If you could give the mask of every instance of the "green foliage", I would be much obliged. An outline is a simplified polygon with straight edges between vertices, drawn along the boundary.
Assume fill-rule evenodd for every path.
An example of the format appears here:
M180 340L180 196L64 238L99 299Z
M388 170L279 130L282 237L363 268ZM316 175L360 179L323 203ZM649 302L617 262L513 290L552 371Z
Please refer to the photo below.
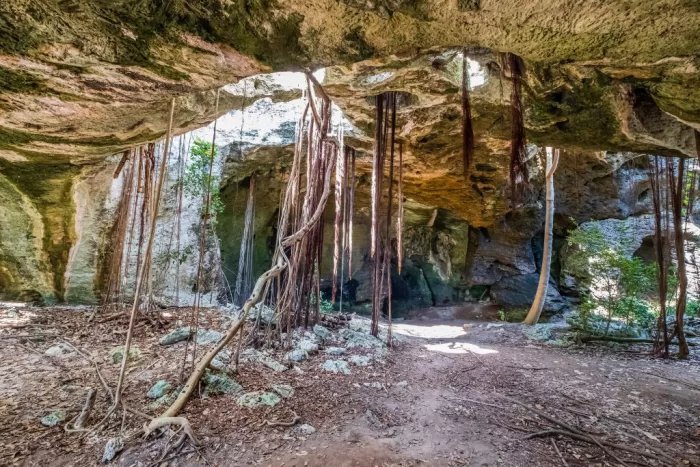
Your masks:
M687 302L686 309L686 314L691 317L700 317L700 302L691 300Z
M586 271L592 288L585 293L580 307L577 326L582 330L589 332L596 331L595 326L598 309L604 312L606 321L604 333L608 334L613 318L619 318L628 326L647 327L654 319L653 306L644 299L644 295L654 290L656 283L656 264L646 264L639 258L627 256L624 251L631 239L629 228L626 224L620 224L618 230L620 241L616 244L610 244L597 226L576 229L569 235L568 244L575 248L571 258L571 265L579 271Z
M220 180L218 176L212 175L210 178L210 165L213 158L215 162L219 152L215 150L212 158L212 143L197 138L192 145L189 163L185 172L183 182L185 193L195 198L203 198L210 189L210 210L209 214L211 223L215 225L217 215L223 212L224 205L221 199L219 184Z

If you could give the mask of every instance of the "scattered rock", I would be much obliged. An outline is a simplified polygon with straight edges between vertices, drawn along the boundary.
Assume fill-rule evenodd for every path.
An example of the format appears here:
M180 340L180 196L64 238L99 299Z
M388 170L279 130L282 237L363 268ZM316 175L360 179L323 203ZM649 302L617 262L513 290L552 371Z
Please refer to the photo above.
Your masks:
M329 334L329 330L325 327L317 324L313 326L313 330L314 334L320 338L320 339L325 341L328 338Z
M311 354L315 353L319 351L319 345L312 341L307 339L302 339L298 344L296 349L301 350Z
M335 373L342 373L347 375L351 374L349 366L347 362L342 360L326 360L322 365L322 369L325 371Z
M394 384L395 387L406 387L408 386L408 382L404 380Z
M159 380L151 387L147 393L147 397L153 399L159 399L162 397L167 395L172 389L172 385L168 381L164 380Z
M124 347L120 346L111 349L109 353L111 357L114 364L121 364L123 357ZM136 360L140 358L141 354L140 349L135 346L131 346L129 352L129 358L132 360Z
M327 354L336 356L343 355L346 353L346 349L341 347L329 347L325 350Z
M309 424L302 424L297 427L297 431L301 434L306 435L310 435L315 433L316 431L315 427Z
M280 397L273 393L260 391L253 392L247 393L237 398L237 404L244 407L253 408L261 406L268 406L272 407L276 405L281 401Z
M59 410L50 413L46 415L41 419L41 423L45 426L49 427L53 427L57 425L61 422L65 420L66 414L64 410Z
M67 344L63 343L58 344L53 346L48 349L44 352L46 356L59 357L73 357L77 355L77 352L73 349Z
M280 384L278 385L273 385L271 386L272 390L276 392L278 394L283 398L288 398L292 397L294 393L294 389L289 385L284 384Z
M231 357L230 352L226 351L220 351L214 358L211 363L212 367L218 370L224 370L228 365L230 361Z
M226 375L224 374L216 374L208 371L204 377L203 382L205 386L205 389L202 395L203 398L224 394L234 394L242 391L243 387L238 383Z
M102 463L104 464L108 463L113 460L118 453L122 450L124 446L122 438L110 438L106 444L105 447L102 459Z
M275 320L275 310L261 303L259 303L252 309L252 313L249 314L248 321L255 321L259 315L261 324L265 325L269 325L274 324Z
M202 345L206 345L218 343L224 336L222 332L214 330L199 329L196 336L197 344Z
M308 355L306 351L298 349L297 349L290 352L289 352L285 355L285 359L286 361L290 361L299 362L307 359Z
M370 387L376 389L385 389L385 385L383 383L377 382L374 382L370 383L364 383L362 384L366 387Z
M372 359L368 356L354 355L350 357L350 362L357 366L370 366Z
M547 341L552 339L551 325L546 323L542 323L531 326L526 326L524 332L527 338L531 340L542 341Z
M175 344L176 343L187 340L191 337L191 331L189 326L184 327L179 327L162 337L159 341L160 345L166 346Z
M380 348L384 346L384 343L380 340L369 334L345 328L341 330L340 334L342 338L346 340L346 347L351 348L359 347L362 348Z
M266 355L261 352L254 349L246 349L243 354L241 360L251 362L257 362L261 363L271 369L275 371L282 372L287 370L288 368L275 360Z

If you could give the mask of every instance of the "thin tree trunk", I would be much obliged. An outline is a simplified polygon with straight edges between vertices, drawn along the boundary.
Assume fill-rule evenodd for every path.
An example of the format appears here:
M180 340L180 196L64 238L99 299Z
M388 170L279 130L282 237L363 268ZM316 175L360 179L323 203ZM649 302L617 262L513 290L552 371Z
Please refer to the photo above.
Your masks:
M551 266L552 248L552 234L554 211L554 174L557 168L560 154L557 148L552 155L552 148L547 147L546 150L546 176L545 180L546 188L546 206L543 250L541 270L537 291L531 307L527 316L524 321L524 324L533 325L537 323L542 312L546 299Z
M687 358L689 354L689 349L685 337L683 326L683 322L687 301L687 287L688 283L687 279L685 259L685 244L682 225L683 217L682 212L683 206L685 159L678 159L677 178L672 180L672 201L674 232L674 236L677 264L678 292L678 296L676 306L676 328L674 334L676 334L679 342L679 358ZM673 165L670 165L668 170L670 171L670 176L673 177Z

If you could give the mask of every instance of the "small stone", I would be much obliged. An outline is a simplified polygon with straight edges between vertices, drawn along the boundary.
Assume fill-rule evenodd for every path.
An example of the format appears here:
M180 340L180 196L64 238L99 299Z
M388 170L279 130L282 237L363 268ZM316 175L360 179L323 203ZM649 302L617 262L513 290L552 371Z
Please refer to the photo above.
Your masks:
M151 387L147 393L147 397L153 399L158 399L162 397L167 395L172 389L172 385L168 381L164 380L159 380Z
M41 419L41 423L45 426L49 427L53 427L57 425L61 422L65 420L67 414L62 410L58 410L60 411L55 411L48 414Z
M72 357L77 355L77 352L68 345L64 343L60 343L53 346L48 349L44 352L46 356L59 357Z
M329 347L325 350L327 354L336 356L343 355L346 353L346 349L341 347Z
M279 384L281 385L272 385L271 388L278 394L283 398L288 398L292 397L294 393L294 389L289 385L283 384Z
M258 391L247 393L237 398L237 404L245 407L252 408L262 406L269 406L271 407L276 405L281 401L280 397L273 393Z
M298 432L304 435L310 435L315 433L316 431L315 427L309 424L303 424L297 427Z
M349 366L347 362L342 360L326 360L322 365L322 369L325 371L335 373L342 373L348 375L351 373Z
M121 346L110 349L110 353L109 351L111 357L114 364L121 364L123 358L124 348ZM129 359L136 360L140 358L141 354L140 349L135 346L131 346L129 352Z
M202 345L216 344L225 336L222 332L214 330L200 329L197 333L197 344Z
M172 345L179 342L184 341L189 339L191 335L191 331L189 325L184 327L179 327L162 337L159 341L160 345L166 346L168 345Z
M371 358L367 356L354 355L350 357L350 362L357 366L369 366L371 363Z
M308 355L306 351L298 349L297 349L290 352L289 352L285 355L285 359L286 361L290 361L299 362L307 359Z
M203 380L205 387L202 397L205 398L217 395L226 394L234 394L242 391L243 387L238 383L224 374L215 374L208 371Z
M408 382L404 380L394 384L395 387L404 387L408 386Z
M328 338L329 334L329 330L325 327L317 324L313 326L313 330L314 334L320 338L320 339L325 340Z
M370 383L364 383L362 384L366 387L370 387L376 389L384 389L385 387L383 383L377 382L374 382Z
M122 450L124 446L122 438L112 438L106 443L102 459L102 463L104 464L108 463L114 459L118 453Z

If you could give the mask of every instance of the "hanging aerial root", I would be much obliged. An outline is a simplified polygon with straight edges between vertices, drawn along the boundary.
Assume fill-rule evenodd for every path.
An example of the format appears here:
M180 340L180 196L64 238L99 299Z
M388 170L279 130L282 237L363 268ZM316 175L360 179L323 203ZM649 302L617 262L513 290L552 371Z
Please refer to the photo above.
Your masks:
M401 140L399 143L399 158L398 201L397 225L396 229L397 241L397 259L398 273L401 275L403 259L403 235L404 213L403 186L403 146Z
M474 135L472 123L471 106L469 92L469 75L467 54L464 48L462 58L462 77L461 88L462 106L463 128L463 167L464 177L467 178L469 174L470 166L474 156Z
M344 163L347 153L347 148L338 148L335 173L335 209L334 232L333 274L332 275L332 303L335 304L336 300L338 273L338 268L341 251L341 232L342 228L341 223L343 210L344 182L345 177L344 168Z
M500 53L501 67L504 73L510 73L512 82L511 103L511 148L509 173L510 177L512 202L516 204L522 197L524 190L528 183L529 177L527 166L527 160L526 141L524 125L524 111L522 97L522 85L525 74L525 65L523 59L512 53Z
M355 149L351 147L351 181L349 197L348 217L349 221L348 230L348 275L350 281L353 277L353 229L354 207L354 202L356 182L356 170L355 166L356 162L356 156Z

